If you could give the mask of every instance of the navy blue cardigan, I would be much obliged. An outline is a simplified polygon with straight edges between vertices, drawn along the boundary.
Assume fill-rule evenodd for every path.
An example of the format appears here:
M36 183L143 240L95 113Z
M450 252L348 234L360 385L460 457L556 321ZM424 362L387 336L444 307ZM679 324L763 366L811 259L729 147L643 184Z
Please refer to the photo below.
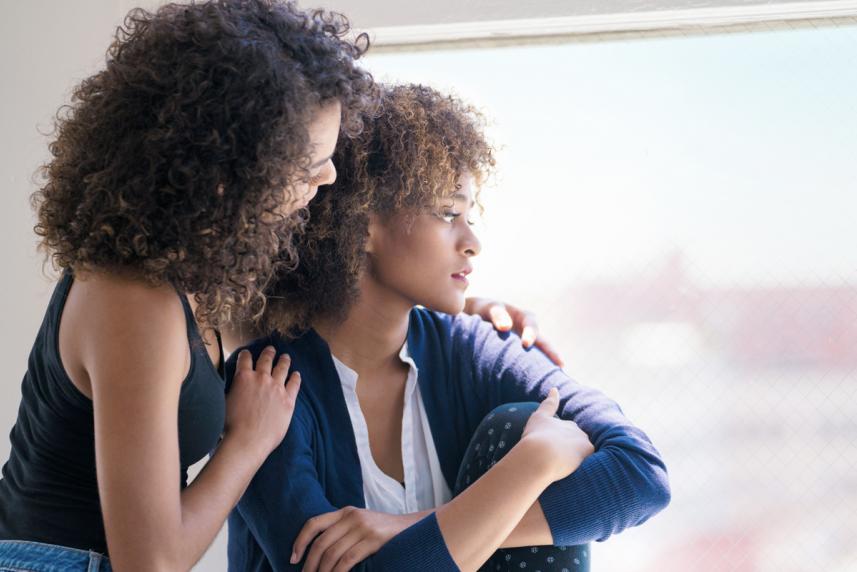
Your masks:
M418 382L444 477L452 490L467 445L481 420L495 407L505 403L543 400L551 386L557 386L560 396L559 416L574 421L591 438L595 451L569 476L548 486L539 499L556 545L573 545L604 539L628 527L642 523L669 504L670 493L665 465L646 435L627 420L617 404L596 390L579 385L537 350L524 350L517 336L499 333L478 317L446 315L418 308L411 312L407 346L418 369ZM268 457L229 518L229 570L300 570L289 562L293 542L308 518L347 506L365 507L360 466L351 422L329 348L319 335L311 331L290 343L276 336L262 338L247 346L255 360L267 344L292 357L292 368L302 373L302 385L291 425L283 442ZM364 570L456 570L433 513L399 534L357 568ZM227 380L233 379L237 350L227 364Z

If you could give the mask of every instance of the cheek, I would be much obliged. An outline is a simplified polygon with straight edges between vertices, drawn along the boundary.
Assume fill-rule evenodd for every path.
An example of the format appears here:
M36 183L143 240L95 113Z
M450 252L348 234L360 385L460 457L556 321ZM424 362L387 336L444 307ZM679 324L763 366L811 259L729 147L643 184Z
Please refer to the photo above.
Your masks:
M390 246L391 250L395 252L395 258L398 262L423 268L428 273L431 269L440 265L445 266L449 256L449 246L446 241L442 227L439 229L431 225L417 223L410 231L402 230L391 235Z
M400 232L391 235L383 253L385 275L401 285L407 284L410 289L431 291L443 285L443 281L454 271L452 267L453 247L450 243L444 228L422 228L415 226L410 233Z
M423 257L418 243L414 241L405 233L397 233L388 238L381 249L377 253L377 260L384 274L392 280L398 281L406 279L417 272Z

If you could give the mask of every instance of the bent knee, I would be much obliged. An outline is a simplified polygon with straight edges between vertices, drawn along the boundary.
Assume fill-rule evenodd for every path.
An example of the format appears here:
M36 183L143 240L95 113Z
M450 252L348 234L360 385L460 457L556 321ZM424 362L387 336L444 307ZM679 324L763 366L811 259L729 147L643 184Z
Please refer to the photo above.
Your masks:
M539 403L535 402L520 402L516 403L508 403L497 406L483 419L483 423L487 422L508 421L513 422L522 420L526 422L534 411L539 407Z

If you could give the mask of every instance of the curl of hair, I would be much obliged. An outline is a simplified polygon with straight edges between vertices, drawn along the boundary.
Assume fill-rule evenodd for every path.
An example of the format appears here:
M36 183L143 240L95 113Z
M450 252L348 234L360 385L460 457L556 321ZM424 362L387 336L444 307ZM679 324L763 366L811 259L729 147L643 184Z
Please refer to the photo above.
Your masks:
M456 98L420 85L382 86L376 111L363 113L364 130L356 135L343 137L333 159L338 171L336 183L320 192L310 205L309 220L297 243L299 263L293 271L279 274L266 290L269 302L262 320L262 327L267 331L278 330L282 335L294 336L307 329L319 318L342 320L359 295L358 280L366 262L365 250L371 213L384 219L401 213L411 217L428 210L434 211L455 193L460 177L466 174L472 176L477 190L490 174L495 164L494 152L484 135L485 119L478 110Z
M109 271L131 275L153 285L168 283L197 297L199 320L215 328L236 317L259 315L264 307L263 289L279 265L295 264L292 235L302 227L301 215L287 217L278 213L293 199L295 183L305 178L310 160L308 125L316 108L332 100L342 102L344 132L358 133L364 112L375 104L376 92L371 76L354 64L369 46L365 35L348 40L349 22L341 15L322 11L302 12L291 3L268 0L214 0L186 5L169 4L152 13L137 9L129 13L108 49L105 69L79 83L69 104L56 115L56 138L50 145L52 160L42 168L44 186L32 196L41 248L56 269Z

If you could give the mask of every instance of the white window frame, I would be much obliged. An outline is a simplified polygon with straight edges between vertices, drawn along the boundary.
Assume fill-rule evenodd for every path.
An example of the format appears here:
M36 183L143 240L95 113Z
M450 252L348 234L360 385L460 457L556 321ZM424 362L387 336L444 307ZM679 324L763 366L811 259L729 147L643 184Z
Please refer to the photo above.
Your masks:
M357 31L368 31L373 44L373 51L406 51L455 47L479 47L549 41L586 41L638 37L723 33L834 25L857 24L857 0L816 0L799 2L782 2L681 9L656 9L620 13L579 15L525 19L506 19L435 24L370 27Z

